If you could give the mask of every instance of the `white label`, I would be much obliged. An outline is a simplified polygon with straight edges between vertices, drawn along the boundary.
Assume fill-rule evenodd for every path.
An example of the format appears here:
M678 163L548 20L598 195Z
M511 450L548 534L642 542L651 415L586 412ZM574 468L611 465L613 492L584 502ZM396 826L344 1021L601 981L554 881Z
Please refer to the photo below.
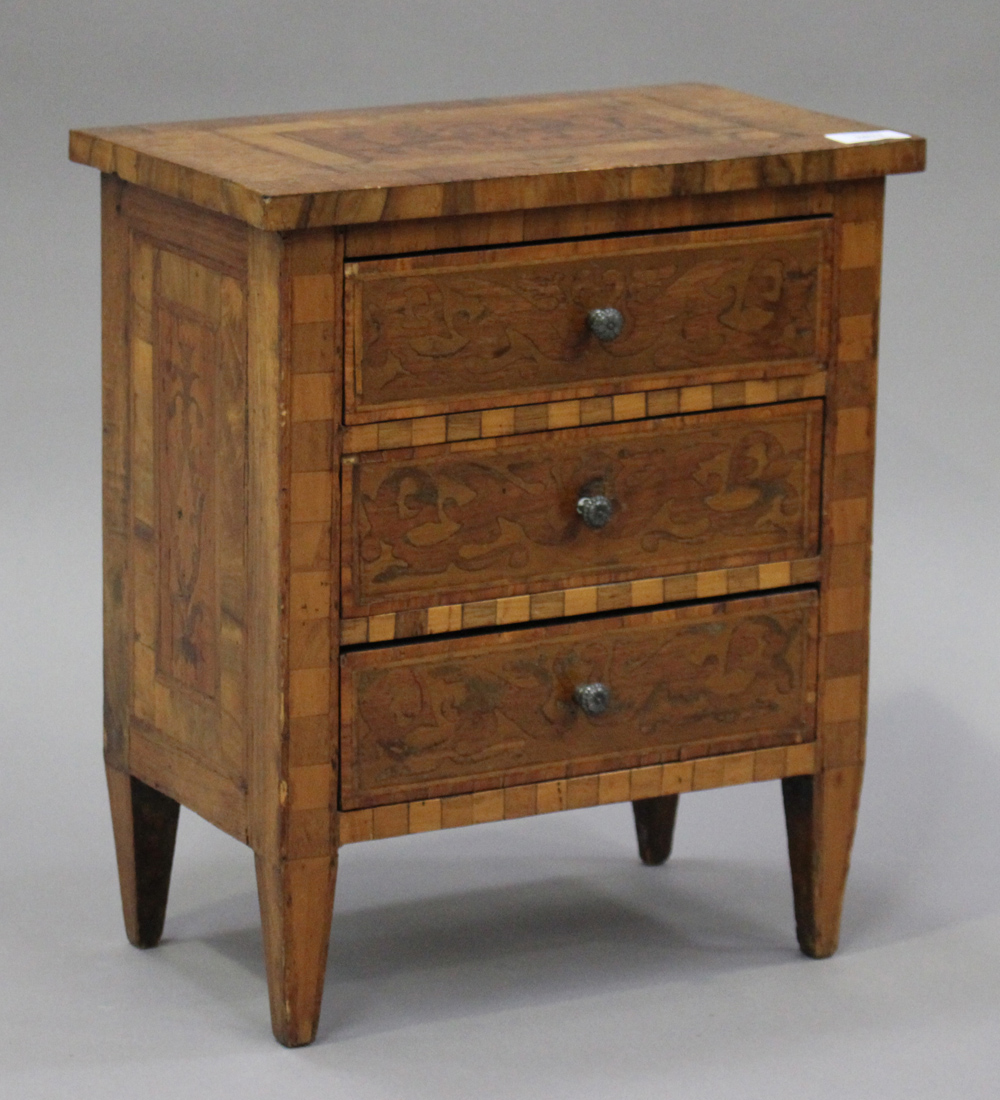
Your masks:
M892 130L875 130L873 131L831 133L823 135L828 139L846 145L875 142L886 140L908 139L912 135Z

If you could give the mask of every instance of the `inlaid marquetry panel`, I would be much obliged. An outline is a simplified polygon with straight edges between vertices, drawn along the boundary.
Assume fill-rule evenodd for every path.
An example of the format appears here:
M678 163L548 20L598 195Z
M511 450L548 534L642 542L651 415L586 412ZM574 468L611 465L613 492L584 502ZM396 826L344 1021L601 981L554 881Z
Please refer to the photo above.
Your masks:
M509 783L547 779L810 740L814 736L816 595L811 589L794 592L654 611L506 633L351 652L342 656L342 805L346 808L447 794ZM599 681L610 687L611 703L606 713L590 717L573 701L576 686Z
M159 563L159 639L157 657L159 671L210 696L215 695L218 659L218 608L215 553L216 472L214 458L214 382L216 351L216 329L206 317L186 315L168 300L157 309L158 444L160 544ZM161 256L161 270L169 265L168 256Z
M583 397L609 391L624 379L660 386L712 379L712 371L727 369L730 380L740 367L771 363L784 372L825 355L828 219L544 244L498 250L374 260L346 265L345 314L347 321L347 422L494 406L553 397ZM602 341L586 327L589 308L614 307L624 315L624 330L615 340Z
M246 290L239 273L220 257L199 255L137 229L132 232L130 255L130 334L133 481L131 556L135 582L131 762L138 773L175 750L206 771L199 781L209 797L218 797L213 784L225 781L242 784L246 765L246 660L247 569L246 560Z
M860 178L923 168L924 140L905 136L861 145L843 145L825 136L830 133L874 129L863 123L796 108L723 88L696 83L574 93L252 118L93 129L70 134L71 158L270 231L637 200L666 196L685 197Z
M822 402L810 401L415 450L353 457L344 464L344 614L373 613L592 583L753 564L777 557L807 557L816 552L822 425ZM600 530L588 527L576 509L579 496L601 494L611 502L611 519Z

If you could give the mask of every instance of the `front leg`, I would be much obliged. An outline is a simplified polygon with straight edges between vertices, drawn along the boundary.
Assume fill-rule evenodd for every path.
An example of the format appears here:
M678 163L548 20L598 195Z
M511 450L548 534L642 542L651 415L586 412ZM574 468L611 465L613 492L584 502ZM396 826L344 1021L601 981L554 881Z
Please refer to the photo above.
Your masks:
M782 781L798 940L803 953L814 958L824 958L834 954L838 945L841 913L859 802L863 770L862 764L826 770L817 774L787 778Z
M290 1047L310 1044L315 1037L321 1006L336 880L337 858L335 853L331 856L271 860L259 854L255 857L273 1031L279 1042Z

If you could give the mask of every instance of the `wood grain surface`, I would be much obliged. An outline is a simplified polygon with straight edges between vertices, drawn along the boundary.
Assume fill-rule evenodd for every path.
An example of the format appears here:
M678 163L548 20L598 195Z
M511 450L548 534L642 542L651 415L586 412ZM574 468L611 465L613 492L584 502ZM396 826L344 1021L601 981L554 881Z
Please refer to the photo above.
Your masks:
M815 958L835 951L865 757L878 307L884 174L923 168L922 138L839 145L829 133L876 128L700 84L73 132L70 156L102 169L105 755L126 926L133 943L152 946L161 932L180 803L254 847L274 1033L289 1046L312 1041L319 1012L339 847L345 843L631 800L643 860L658 863L668 854L679 793L782 778L799 946ZM585 529L574 508L581 491L608 495L613 515L605 529ZM586 330L587 309L620 308L625 331L604 345ZM577 686L600 681L612 691L608 711L588 716L573 699Z
M288 488L288 508L281 537L287 549L282 557L287 573L285 636L278 643L287 646L288 688L285 705L287 726L278 785L283 790L281 850L288 860L335 859L337 840L338 681L335 674L337 641L334 625L339 619L339 530L332 517L339 513L340 413L342 346L341 334L342 236L335 230L286 237L280 272L282 305L278 317L288 321L287 337L275 339L286 355L283 394L274 414L289 421L282 475ZM273 785L263 795L273 806Z
M192 226L191 208L104 177L102 183L105 256L105 507L107 763L194 809L231 834L246 840L246 485L246 227L203 211Z
M861 122L820 114L711 85L678 84L615 90L265 117L80 130L70 134L70 158L126 180L269 229L277 230L731 191L869 177L923 168L924 140L909 138L846 146L826 138L828 133L882 129Z
M344 465L344 614L370 614L569 586L757 563L772 556L807 557L816 552L819 509L818 490L822 434L822 402L811 401L422 449L408 452L357 456ZM575 509L581 494L603 493L612 503L612 517L602 529L589 529Z
M798 940L804 954L822 959L836 950L865 759L868 671L877 342L883 217L884 179L842 184L835 189L837 292L834 303L835 345L827 396L828 420L824 458L820 662L817 705L817 771L811 777L785 780L784 796Z
M255 860L273 1034L280 1043L289 1047L305 1046L315 1038L323 994L337 867L336 854L318 857L271 861L264 855L256 853Z
M124 920L128 939L135 946L148 949L159 943L164 923L180 806L176 801L125 772L106 765L106 775L111 809Z
M351 422L600 394L629 379L642 386L711 382L717 369L733 380L743 366L759 377L761 363L800 364L824 358L829 229L829 219L544 244L483 251L406 257L348 264L345 288L347 421ZM618 338L604 342L587 329L589 308L618 308L625 326Z
M246 566L244 501L246 480L246 296L240 282L212 268L207 258L196 260L139 236L133 245L133 283L137 297L133 323L133 439L136 475L134 549L142 582L136 600L137 638L136 718L159 736L183 743L188 751L231 777L244 777ZM139 314L148 291L150 327L147 339Z
M505 773L537 780L694 756L810 741L814 734L816 593L809 589L519 631L342 654L341 804L347 809L494 786ZM606 714L591 718L573 701L576 686L599 681L611 688L612 702Z
M592 398L553 401L347 426L341 433L343 453L392 449L528 433L532 431L549 430L641 419L649 417L774 403L824 395L826 386L826 370L818 363L807 373L764 379L729 381L632 391L628 382L620 383L621 392ZM762 365L762 372L774 370L774 363Z
M498 245L552 241L608 234L631 234L649 231L830 215L834 207L831 184L818 183L783 187L770 185L756 190L635 199L625 202L584 202L485 214L457 214L434 218L374 222L345 226L345 258L350 260L461 248L484 248Z
M103 734L105 763L121 772L127 768L132 702L133 664L133 636L132 607L135 582L131 550L132 527L131 358L129 314L130 310L130 227L120 210L124 185L113 177L101 176L102 423Z
M160 294L157 301L155 378L157 383L156 465L159 475L159 637L156 651L159 671L213 698L218 672L219 603L216 564L215 377L218 354L217 327L209 317ZM209 270L166 251L158 257L161 286L174 281L198 280L210 297L219 291ZM217 314L217 304L208 309Z
M827 958L836 951L839 941L841 914L860 800L863 765L854 765L823 769L812 775L785 778L782 785L798 942L803 953L812 958Z
M348 646L445 634L460 631L585 615L597 612L617 611L780 588L792 585L815 584L821 576L822 558L818 557L771 561L756 565L647 577L598 585L565 587L527 594L453 604L436 604L427 608L342 619L339 625L341 646Z
M603 805L677 795L682 793L812 774L816 771L816 742L802 743L613 771L585 774L566 778L480 789L475 792L367 807L340 813L340 844L359 842Z

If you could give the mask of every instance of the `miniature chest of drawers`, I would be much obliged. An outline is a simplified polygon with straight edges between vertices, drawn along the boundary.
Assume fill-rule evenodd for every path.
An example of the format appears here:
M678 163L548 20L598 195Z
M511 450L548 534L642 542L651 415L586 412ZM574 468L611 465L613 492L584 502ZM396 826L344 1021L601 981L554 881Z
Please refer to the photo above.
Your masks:
M340 844L630 800L643 861L667 859L679 793L765 779L782 779L799 946L816 958L835 950L864 757L876 346L884 175L923 168L923 140L717 88L678 85L608 92L73 132L71 158L102 170L105 664L105 754L126 927L133 944L154 946L162 928L179 805L186 805L255 851L274 1034L289 1046L312 1041L319 1012Z

